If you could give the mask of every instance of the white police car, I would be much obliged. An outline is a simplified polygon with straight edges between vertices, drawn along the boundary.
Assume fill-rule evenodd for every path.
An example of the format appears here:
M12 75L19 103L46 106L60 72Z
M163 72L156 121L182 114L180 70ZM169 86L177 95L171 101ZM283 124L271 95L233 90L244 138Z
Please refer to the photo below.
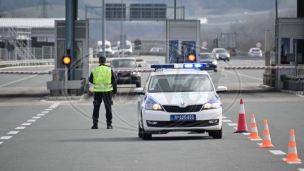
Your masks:
M205 64L169 64L151 65L151 68L156 68L155 72L152 72L148 78L144 88L136 88L134 92L141 94L138 101L138 136L144 140L152 139L152 134L164 134L177 131L185 131L201 133L208 132L210 137L211 136L216 139L222 138L222 105L217 92L223 92L227 91L227 87L223 86L219 86L216 91L208 72L200 70L208 66Z

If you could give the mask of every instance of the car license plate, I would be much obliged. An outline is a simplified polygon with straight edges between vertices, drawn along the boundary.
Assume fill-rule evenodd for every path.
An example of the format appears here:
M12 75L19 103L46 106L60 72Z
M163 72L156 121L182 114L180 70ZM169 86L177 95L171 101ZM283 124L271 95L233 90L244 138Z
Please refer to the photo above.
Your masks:
M187 120L185 121L190 120L196 120L196 115L195 114L191 114L189 115L170 115L170 120L172 121L176 121Z

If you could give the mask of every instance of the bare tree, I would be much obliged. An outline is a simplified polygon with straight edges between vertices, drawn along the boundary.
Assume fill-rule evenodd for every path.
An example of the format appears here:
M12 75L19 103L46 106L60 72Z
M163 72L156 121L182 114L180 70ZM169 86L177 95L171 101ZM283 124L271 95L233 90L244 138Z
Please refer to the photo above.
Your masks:
M2 18L6 17L6 13L5 15L3 8L2 7L2 0L0 0L0 18Z

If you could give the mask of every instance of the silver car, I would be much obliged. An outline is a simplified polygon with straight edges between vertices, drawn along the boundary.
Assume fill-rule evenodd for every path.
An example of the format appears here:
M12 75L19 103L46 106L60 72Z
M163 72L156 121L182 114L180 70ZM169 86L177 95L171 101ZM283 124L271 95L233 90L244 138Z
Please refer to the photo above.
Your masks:
M230 55L227 51L226 49L222 48L214 48L212 52L215 56L217 60L230 61Z

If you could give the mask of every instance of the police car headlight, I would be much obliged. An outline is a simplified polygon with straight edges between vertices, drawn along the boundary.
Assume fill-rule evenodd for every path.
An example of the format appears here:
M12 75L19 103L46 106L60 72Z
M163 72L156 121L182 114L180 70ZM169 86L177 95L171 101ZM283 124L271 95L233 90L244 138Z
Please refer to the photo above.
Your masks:
M230 54L227 54L227 57L230 57Z
M217 65L217 61L216 60L212 62L212 64Z
M216 95L214 95L205 105L204 103L204 108L205 110L212 109L217 109L221 107L221 102L220 104L219 97Z
M163 110L162 106L153 99L151 97L147 97L145 107L146 110Z
M216 54L216 58L219 58L219 54Z

